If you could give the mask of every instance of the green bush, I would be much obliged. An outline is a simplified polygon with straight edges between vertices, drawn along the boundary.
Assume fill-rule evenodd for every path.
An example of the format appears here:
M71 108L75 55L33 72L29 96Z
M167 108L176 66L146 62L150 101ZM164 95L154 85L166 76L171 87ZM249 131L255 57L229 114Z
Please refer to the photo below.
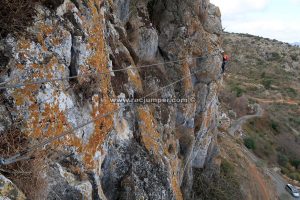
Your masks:
M300 117L291 117L290 116L289 121L298 125L300 125Z
M299 61L298 55L296 54L292 54L294 55L290 55L291 59L294 61Z
M234 167L231 163L226 160L222 160L220 168L221 170L221 174L225 175L223 176L228 176L233 175L234 171Z
M289 162L289 158L284 154L282 153L278 153L277 160L278 164L283 167L286 167L287 166Z
M281 56L278 52L272 52L271 54L271 58L268 60L273 61L280 61L282 57Z
M245 91L241 88L239 86L235 86L233 89L233 90L236 94L237 97L241 97Z
M287 168L283 167L281 169L281 173L285 175L286 175L290 172L289 171Z
M299 181L300 181L300 173L296 172L292 172L287 174L288 176L289 177L294 180Z
M287 165L281 168L281 172L286 175L290 178L297 181L300 181L300 172L298 171L297 170L297 166L298 168L300 164L300 160L293 160L289 162L293 165L290 165L288 162L287 164L286 156L284 156L284 164ZM295 169L296 167L296 171Z
M273 121L271 121L271 128L277 133L279 133L279 124L277 122Z
M263 78L262 83L266 89L271 89L271 86L273 82L273 80L269 79L264 79Z
M256 146L255 142L253 138L248 137L244 139L244 145L249 149L250 149L254 150L256 147Z
M267 158L271 156L273 153L274 155L274 150L272 146L269 142L266 141L264 145L263 144L262 148L259 149L260 152L259 153L261 152L264 157ZM258 151L258 148L257 149Z
M297 91L293 88L286 88L285 90L289 96L294 97L298 96L297 95Z
M296 159L290 161L291 165L295 167L297 169L299 169L300 165L300 160Z

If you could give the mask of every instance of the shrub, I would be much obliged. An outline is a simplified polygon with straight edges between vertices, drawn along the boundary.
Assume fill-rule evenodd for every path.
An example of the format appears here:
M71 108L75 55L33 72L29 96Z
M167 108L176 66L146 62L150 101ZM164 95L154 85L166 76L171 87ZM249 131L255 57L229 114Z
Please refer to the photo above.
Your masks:
M266 89L271 89L271 86L273 82L273 80L269 79L264 79L263 78L262 83Z
M92 99L93 95L100 92L100 88L99 87L101 84L101 80L99 75L95 74L87 77L72 80L71 83L71 85L77 97L77 101L78 99L80 103L88 102L87 101Z
M234 167L231 163L226 160L222 160L220 168L221 170L221 174L226 175L224 176L228 176L233 175L234 171Z
M19 189L25 194L28 199L45 199L47 183L44 177L46 162L44 152L39 152L32 155L30 159L25 159L9 165L1 166L0 172L14 182ZM26 149L29 145L29 141L25 135L21 131L16 128L13 128L8 131L0 133L0 157L7 158Z
M281 169L281 173L286 175L290 172L289 171L287 168L283 167Z
M285 89L288 95L292 97L296 97L297 95L297 91L293 88L287 88Z
M281 166L286 167L289 162L289 161L288 157L284 154L282 153L278 153L277 160L278 164Z
M235 92L237 97L241 97L245 91L240 87L239 86L235 86L232 90Z
M26 27L31 25L33 21L34 17L36 13L35 9L34 9L36 1L34 0L2 0L1 2L0 17L1 18L0 23L0 33L1 37L5 37L8 33L12 33L18 35L23 35L25 30L26 30Z
M272 56L268 59L271 61L281 61L282 57L281 56L278 52L272 52L271 55Z
M2 0L1 2L0 17L1 18L0 23L0 37L5 37L10 33L16 36L26 36L26 28L31 25L33 24L36 13L35 7L36 3L41 3L51 9L56 9L59 5L63 3L63 0Z
M300 174L297 172L292 172L287 174L288 176L289 177L294 180L299 181L300 181Z
M239 183L236 177L232 174L224 174L225 171L222 171L222 167L221 165L221 172L219 176L215 174L211 177L207 177L201 170L197 169L196 168L194 172L193 191L193 199L204 200L215 200L219 199L226 200L239 199L243 199L243 196L239 187ZM226 164L222 166L226 166L228 167L228 165ZM222 163L224 162L223 160Z
M297 170L300 166L300 160L296 159L290 161L291 165L295 167Z
M290 116L289 121L294 123L298 125L300 125L300 117L291 117Z
M263 158L267 158L271 157L274 153L274 148L272 147L272 143L271 145L268 141L262 141L262 144L259 146L260 147L255 149L255 153L259 155L259 156Z
M253 138L248 137L244 139L244 145L249 149L250 149L254 150L256 147L256 146L255 142Z
M279 124L277 122L273 121L271 121L271 127L277 134L279 131Z
M299 61L298 55L296 54L292 54L294 55L290 55L291 59L294 61Z

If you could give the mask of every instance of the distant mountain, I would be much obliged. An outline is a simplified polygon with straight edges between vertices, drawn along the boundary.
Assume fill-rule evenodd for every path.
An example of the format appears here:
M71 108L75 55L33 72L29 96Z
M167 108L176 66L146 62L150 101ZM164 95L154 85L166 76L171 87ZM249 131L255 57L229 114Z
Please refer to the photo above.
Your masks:
M300 48L300 42L296 42L291 44L294 46L299 46Z

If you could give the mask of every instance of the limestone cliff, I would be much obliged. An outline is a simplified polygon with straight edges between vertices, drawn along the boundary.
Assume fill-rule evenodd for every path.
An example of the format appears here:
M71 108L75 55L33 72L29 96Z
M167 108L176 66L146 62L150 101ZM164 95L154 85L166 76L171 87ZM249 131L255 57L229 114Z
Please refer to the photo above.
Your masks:
M36 197L32 196L27 198L49 199L189 199L193 178L192 167L200 168L209 163L215 151L214 140L218 110L218 93L221 61L220 48L220 35L222 31L219 9L205 0L82 0L66 0L54 7L48 7L43 4L36 4L37 13L33 24L27 28L28 34L19 38L9 34L0 42L1 58L0 79L2 83L1 96L0 130L3 137L13 131L23 135L27 140L25 149L67 131L73 130L71 134L65 136L32 152L35 161L40 155L46 161L35 179L43 179L44 184L43 195ZM111 98L140 98L155 91L151 98L187 98L196 100L187 103L169 104L136 104L112 103ZM92 122L81 128L72 130L87 122ZM162 63L149 67L141 67L157 63ZM46 82L39 80L54 80ZM38 189L33 186L32 190Z

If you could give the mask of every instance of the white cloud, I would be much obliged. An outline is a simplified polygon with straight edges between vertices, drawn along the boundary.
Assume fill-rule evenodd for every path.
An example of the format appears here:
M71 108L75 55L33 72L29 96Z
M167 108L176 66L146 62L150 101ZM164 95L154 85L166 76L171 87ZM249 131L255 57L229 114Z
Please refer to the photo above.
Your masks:
M271 0L233 0L229 1L221 0L211 0L211 4L212 3L220 7L223 15L229 15L238 14L251 11L259 11L264 9L267 7ZM295 0L293 1L297 1L299 0Z
M299 24L296 20L287 22L283 20L269 19L260 20L258 21L254 19L250 20L244 21L238 20L234 21L234 20L227 21L224 23L224 27L226 27L226 30L231 32L246 33L257 35L273 39L276 39L281 41L290 42L300 41L299 38L300 28Z
M289 0L290 2L296 5L300 5L300 0Z
M233 0L229 1L221 0L211 0L211 4L212 3L220 7L222 15L223 26L225 30L230 32L247 33L251 34L279 40L287 42L291 42L300 41L300 12L296 9L299 7L294 5L300 5L300 0L277 1L275 0ZM280 12L278 13L279 8Z

